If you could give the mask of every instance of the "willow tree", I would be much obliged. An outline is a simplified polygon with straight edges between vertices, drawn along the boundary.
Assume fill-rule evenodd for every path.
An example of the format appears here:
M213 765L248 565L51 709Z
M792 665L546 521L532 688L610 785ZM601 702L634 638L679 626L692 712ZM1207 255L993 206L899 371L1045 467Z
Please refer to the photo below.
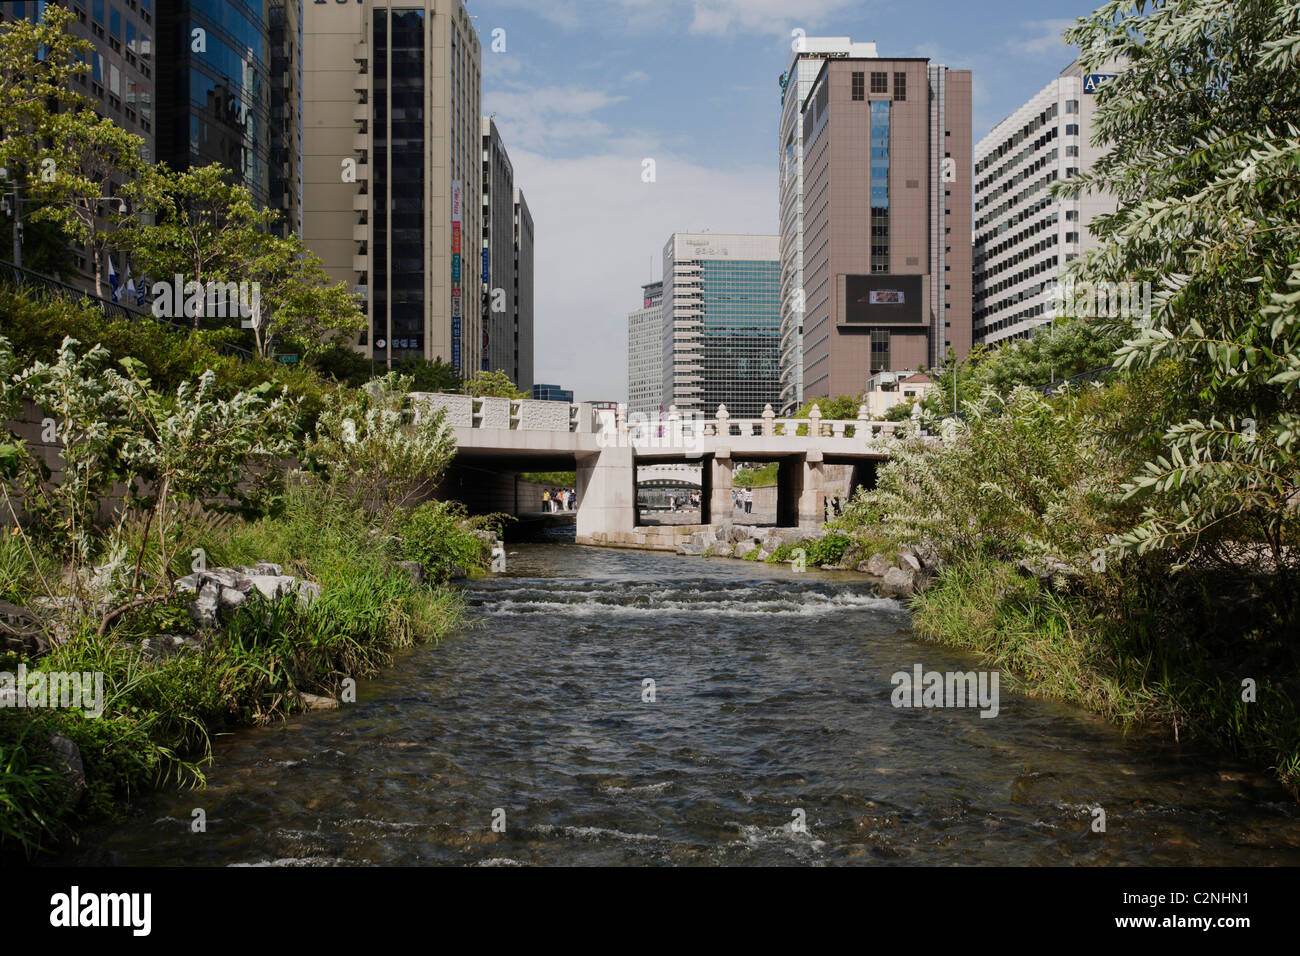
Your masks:
M1300 3L1275 0L1187 0L1107 3L1065 32L1066 41L1079 47L1082 68L1090 74L1117 60L1126 65L1097 92L1092 143L1109 150L1090 172L1061 186L1066 191L1106 190L1119 201L1116 213L1099 217L1092 227L1103 243L1072 266L1074 279L1090 282L1151 282L1151 314L1109 324L1124 337L1115 357L1123 368L1139 371L1161 365L1173 376L1172 419L1150 424L1160 451L1133 475L1124 492L1144 505L1139 523L1115 541L1119 552L1173 549L1179 565L1205 558L1241 561L1261 553L1273 568L1300 571L1296 503L1300 456L1300 70Z

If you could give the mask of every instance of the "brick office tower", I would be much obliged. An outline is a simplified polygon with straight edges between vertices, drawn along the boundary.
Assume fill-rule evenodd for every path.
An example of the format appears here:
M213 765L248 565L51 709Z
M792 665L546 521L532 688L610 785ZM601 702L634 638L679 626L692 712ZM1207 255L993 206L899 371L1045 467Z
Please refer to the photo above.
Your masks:
M804 285L806 312L803 341L805 399L861 393L874 372L942 366L950 347L959 359L971 347L971 74L918 59L850 58L826 59L802 107L804 155Z

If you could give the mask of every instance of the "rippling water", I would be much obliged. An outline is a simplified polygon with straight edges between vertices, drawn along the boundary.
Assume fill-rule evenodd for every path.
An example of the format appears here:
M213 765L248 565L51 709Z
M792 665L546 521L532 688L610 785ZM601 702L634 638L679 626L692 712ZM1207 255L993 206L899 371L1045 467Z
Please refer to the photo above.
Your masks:
M253 865L417 864L1300 864L1300 810L1275 783L1218 759L1150 740L1134 740L1076 708L1017 696L1003 684L999 716L983 720L976 709L895 709L890 700L896 670L979 670L978 659L914 639L900 605L876 597L858 576L552 544L513 546L509 573L469 586L472 628L441 645L408 652L382 677L359 686L359 704L222 739L207 790L151 796L121 825L91 834L73 863ZM191 833L192 809L205 809L207 833ZM1091 833L1094 806L1105 809L1107 833ZM654 680L655 702L642 700L645 680ZM504 833L491 826L504 812Z

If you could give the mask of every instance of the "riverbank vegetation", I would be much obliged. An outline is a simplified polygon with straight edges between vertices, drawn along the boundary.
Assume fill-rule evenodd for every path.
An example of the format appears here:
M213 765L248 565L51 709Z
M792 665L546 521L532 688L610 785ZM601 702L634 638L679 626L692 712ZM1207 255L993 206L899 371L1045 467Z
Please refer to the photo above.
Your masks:
M141 141L100 119L73 80L87 69L88 44L69 34L70 11L50 4L38 23L20 18L0 24L0 163L24 192L25 234L48 250L82 242L94 264L95 300L32 273L5 269L0 281L0 667L0 856L7 861L55 849L86 823L117 814L130 798L155 785L201 785L214 735L342 700L403 647L439 638L460 624L461 602L445 582L487 569L493 538L489 523L428 499L455 449L442 415L408 404L407 391L470 389L442 363L413 363L421 381L388 374L350 348L364 313L344 286L330 284L317 261L218 166L177 172L145 162ZM156 279L255 285L260 291L249 316L195 309L154 318L105 274L110 257ZM50 675L85 675L95 686L63 682L56 696ZM484 395L506 387L493 379L471 386ZM122 308L105 304L111 283Z
M1071 264L1066 279L1098 286L1151 283L1151 314L1116 314L1098 309L1056 329L1088 363L1103 344L1117 375L1049 397L1016 383L1035 384L1053 340L982 355L955 369L964 420L949 422L942 450L918 437L902 442L872 491L858 494L836 528L936 553L944 570L928 590L914 598L917 629L933 638L980 652L1021 680L1027 690L1081 703L1127 725L1159 726L1180 739L1215 744L1273 771L1292 792L1300 795L1300 487L1300 89L1294 82L1300 45L1293 4L1240 4L1226 20L1218 3L1191 2L1139 11L1111 2L1066 33L1081 48L1084 72L1101 72L1115 55L1130 64L1097 93L1096 136L1110 151L1091 172L1053 187L1068 196L1103 188L1118 198L1118 210L1093 222L1102 245Z
M0 339L0 416L13 421L25 400L43 413L62 470L53 474L41 449L11 434L0 447L6 527L0 547L0 669L10 680L0 691L15 695L17 673L98 675L103 693L93 707L9 706L0 709L0 802L5 806L0 855L29 855L55 847L85 822L116 813L129 798L155 784L200 785L214 733L280 718L319 698L337 699L347 684L370 676L402 648L441 637L460 624L461 604L444 582L487 568L493 534L453 505L424 501L455 449L441 415L410 415L399 399L410 383L392 375L364 390L324 389L316 423L299 439L301 406L284 387L222 388L211 370L168 393L153 386L140 360L124 359L114 369L105 350L66 340L53 362L27 361ZM204 572L274 584L269 595L247 586L248 598L200 614Z

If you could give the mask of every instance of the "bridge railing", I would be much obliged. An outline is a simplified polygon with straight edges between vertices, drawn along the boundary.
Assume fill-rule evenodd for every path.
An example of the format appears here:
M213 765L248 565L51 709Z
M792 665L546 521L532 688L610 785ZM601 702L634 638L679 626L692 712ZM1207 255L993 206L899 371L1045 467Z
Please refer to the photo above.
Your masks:
M460 394L415 392L409 395L415 407L432 412L443 409L450 425L463 428L496 428L510 430L571 432L580 430L580 407L569 403L526 399L514 399L491 397L478 397Z
M711 417L696 411L681 412L673 405L665 418L629 415L626 403L613 407L524 399L513 399L442 393L411 393L411 399L418 409L445 410L449 425L461 428L594 433L617 444L676 446L706 438L751 437L807 437L862 440L863 444L906 437L917 429L916 422L872 420L865 405L860 406L857 419L823 420L816 405L805 418L778 418L768 404L760 418L733 419L722 404Z
M628 417L625 405L620 405L616 416L609 412L601 430L617 429L618 435L633 444L649 444L671 446L696 441L703 438L746 437L804 437L860 439L866 443L904 437L916 431L917 425L910 420L901 422L872 420L865 405L859 408L859 418L848 420L828 420L820 418L820 410L815 405L807 418L778 418L768 404L761 418L734 419L722 404L711 418L698 411L681 412L673 405L664 418L633 415Z

